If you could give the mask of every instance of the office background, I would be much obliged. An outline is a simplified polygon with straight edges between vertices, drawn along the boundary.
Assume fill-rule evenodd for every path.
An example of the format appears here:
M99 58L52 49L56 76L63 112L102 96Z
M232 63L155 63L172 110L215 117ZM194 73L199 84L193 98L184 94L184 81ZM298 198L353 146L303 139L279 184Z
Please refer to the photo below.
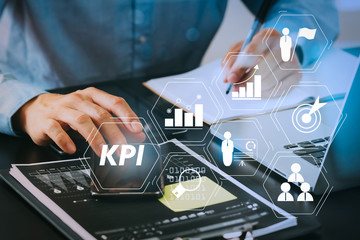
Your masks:
M202 65L224 56L231 45L241 40L245 39L253 21L254 17L247 9L241 0L228 0L227 10L222 24L205 55L202 61ZM358 25L360 18L360 0L335 0L335 2L339 12L340 32L334 44L335 46L343 48L360 46L360 33ZM240 23L237 25L234 23Z

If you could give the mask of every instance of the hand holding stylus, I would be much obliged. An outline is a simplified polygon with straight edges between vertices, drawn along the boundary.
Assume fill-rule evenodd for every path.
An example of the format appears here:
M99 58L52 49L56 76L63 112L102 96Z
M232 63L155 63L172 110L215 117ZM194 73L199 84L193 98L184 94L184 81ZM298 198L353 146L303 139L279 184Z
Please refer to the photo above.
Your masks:
M250 77L256 70L256 74L261 75L263 80L262 85L262 97L276 97L284 91L287 91L291 85L297 84L301 78L301 72L294 70L283 70L286 69L300 69L300 63L295 53L294 60L287 62L282 61L280 45L279 44L281 35L276 29L265 29L258 32L243 50L242 47L244 42L239 42L233 45L223 59L222 64L225 69L225 73L223 81L226 83L231 83L232 87L231 91L237 91L239 87L243 87L246 86L242 82ZM241 55L256 55L260 57L252 57L245 61L243 57L242 59L236 57L241 50ZM280 88L277 94L271 95L277 82L279 83ZM268 47L265 43L265 36L267 38ZM277 81L271 79L274 74ZM254 68L257 64L258 67ZM277 61L273 58L275 57Z

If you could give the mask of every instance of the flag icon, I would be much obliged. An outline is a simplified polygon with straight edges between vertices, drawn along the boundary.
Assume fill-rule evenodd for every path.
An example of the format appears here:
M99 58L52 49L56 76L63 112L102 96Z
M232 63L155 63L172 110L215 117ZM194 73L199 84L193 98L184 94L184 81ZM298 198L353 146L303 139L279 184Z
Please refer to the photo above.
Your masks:
M300 28L298 33L298 37L304 37L309 40L310 40L314 39L316 32L317 29L301 28Z

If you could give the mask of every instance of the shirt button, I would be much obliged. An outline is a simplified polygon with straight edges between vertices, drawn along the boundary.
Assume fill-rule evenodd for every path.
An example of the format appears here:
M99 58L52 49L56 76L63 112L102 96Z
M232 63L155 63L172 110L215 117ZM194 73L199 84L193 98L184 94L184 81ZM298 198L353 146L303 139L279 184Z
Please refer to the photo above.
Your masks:
M187 40L191 42L194 42L198 40L200 35L199 30L197 28L191 27L193 28L190 28L187 30L185 35Z
M140 36L138 40L139 40L139 42L143 44L144 43L148 40L147 39L143 34L142 36Z

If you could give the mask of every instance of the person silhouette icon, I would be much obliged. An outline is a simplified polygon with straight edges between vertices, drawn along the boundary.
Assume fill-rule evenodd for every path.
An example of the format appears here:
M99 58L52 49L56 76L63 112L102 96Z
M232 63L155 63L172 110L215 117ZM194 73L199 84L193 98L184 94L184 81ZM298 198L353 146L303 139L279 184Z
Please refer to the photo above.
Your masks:
M305 182L301 184L300 188L302 191L302 193L298 195L297 201L303 201L307 202L310 201L314 201L314 200L311 194L307 192L310 190L310 185L306 182Z
M289 35L289 29L287 28L283 28L282 31L283 36L280 39L280 45L281 53L281 57L284 62L288 62L290 60L291 54L292 40L290 36Z
M278 196L277 201L284 201L289 202L294 201L294 200L293 196L289 193L289 191L291 187L289 183L287 182L283 182L285 183L282 183L280 188L281 188L282 193Z
M224 136L225 140L223 140L221 148L223 155L223 162L225 166L229 166L232 164L233 158L234 145L232 140L230 140L231 136L231 133L228 131L227 130L224 134Z
M288 182L296 183L300 183L304 182L304 180L303 176L299 173L301 169L301 168L300 164L296 163L295 163L291 165L291 169L292 173L288 178Z

